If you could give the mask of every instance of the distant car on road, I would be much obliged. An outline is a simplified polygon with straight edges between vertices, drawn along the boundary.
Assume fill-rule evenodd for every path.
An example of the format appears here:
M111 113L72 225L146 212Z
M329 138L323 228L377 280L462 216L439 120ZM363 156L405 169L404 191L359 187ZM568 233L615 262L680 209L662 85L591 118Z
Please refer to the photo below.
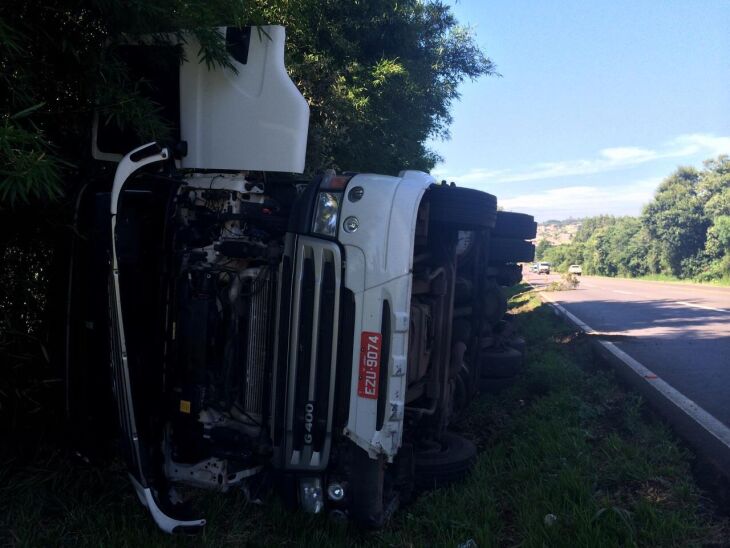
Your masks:
M569 274L582 275L582 269L581 265L574 264L569 266L568 271Z
M530 271L533 272L537 273L538 271L538 263L532 263L530 266Z
M537 273L540 274L550 274L551 266L552 265L548 262L542 262L538 263Z

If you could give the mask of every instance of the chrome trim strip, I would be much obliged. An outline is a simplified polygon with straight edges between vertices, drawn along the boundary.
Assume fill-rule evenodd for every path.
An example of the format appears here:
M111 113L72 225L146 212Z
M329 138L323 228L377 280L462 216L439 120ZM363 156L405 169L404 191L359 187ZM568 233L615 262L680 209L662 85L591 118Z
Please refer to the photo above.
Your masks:
M137 154L158 144L154 142L139 147L128 154L121 160L116 169L112 188L110 208L111 220L111 241L112 245L110 287L110 301L113 305L110 310L111 322L111 362L116 397L121 427L127 435L132 453L131 456L142 486L146 487L147 483L142 469L139 442L133 404L121 302L119 278L119 269L116 245L116 227L119 198L124 185L137 170L146 165L169 159L169 149L163 148L148 156L136 160L131 159Z

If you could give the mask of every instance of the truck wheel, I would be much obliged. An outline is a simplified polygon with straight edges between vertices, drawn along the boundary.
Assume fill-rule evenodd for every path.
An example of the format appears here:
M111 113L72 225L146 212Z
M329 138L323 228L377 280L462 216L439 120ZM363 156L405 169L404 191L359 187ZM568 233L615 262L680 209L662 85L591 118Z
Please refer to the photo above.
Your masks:
M525 262L531 262L534 258L535 248L532 243L519 239L496 237L491 237L489 241L489 265L502 265L510 263Z
M446 432L442 436L440 442L425 450L416 452L414 456L415 466L416 485L422 489L431 489L445 486L456 481L463 479L472 468L476 459L477 449L472 442L454 433Z
M496 217L495 225L492 231L492 235L508 238L512 238L528 240L536 237L537 224L534 220L533 216L521 213L498 211Z
M519 283L522 279L522 269L520 265L503 265L498 268L498 272L496 278L497 283L502 286L510 287Z
M483 294L483 317L491 324L495 324L502 319L508 308L507 301L499 287L490 287L485 290Z
M460 228L475 229L491 228L495 225L497 210L497 200L495 196L487 193L472 189L442 185L434 185L428 191L427 195L430 200L430 220L455 225Z
M480 377L497 378L503 378L514 377L521 371L523 363L523 354L515 349L508 346L503 349L488 349L481 352L479 357L480 373Z

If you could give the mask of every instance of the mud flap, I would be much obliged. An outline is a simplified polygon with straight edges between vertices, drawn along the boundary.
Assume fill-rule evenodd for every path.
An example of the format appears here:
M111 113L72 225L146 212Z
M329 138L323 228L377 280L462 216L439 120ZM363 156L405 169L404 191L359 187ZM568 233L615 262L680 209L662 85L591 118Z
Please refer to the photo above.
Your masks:
M389 510L385 504L385 459L381 456L375 459L371 458L365 450L352 444L351 448L352 458L351 464L353 471L351 482L352 486L352 499L351 512L353 520L360 526L369 529L379 529L383 527L389 516Z

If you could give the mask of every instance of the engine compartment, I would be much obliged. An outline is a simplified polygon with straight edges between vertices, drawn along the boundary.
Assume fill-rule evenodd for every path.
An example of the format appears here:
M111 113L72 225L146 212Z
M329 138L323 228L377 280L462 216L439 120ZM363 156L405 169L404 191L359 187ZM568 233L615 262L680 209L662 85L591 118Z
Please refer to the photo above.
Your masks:
M271 455L271 444L267 424L269 414L270 366L272 355L276 277L283 250L283 238L287 224L287 204L269 194L263 181L250 181L241 176L215 174L189 178L179 187L175 201L172 270L169 298L168 338L170 351L165 362L165 396L169 400L165 442L165 471L168 478L204 486L225 489L259 470Z

